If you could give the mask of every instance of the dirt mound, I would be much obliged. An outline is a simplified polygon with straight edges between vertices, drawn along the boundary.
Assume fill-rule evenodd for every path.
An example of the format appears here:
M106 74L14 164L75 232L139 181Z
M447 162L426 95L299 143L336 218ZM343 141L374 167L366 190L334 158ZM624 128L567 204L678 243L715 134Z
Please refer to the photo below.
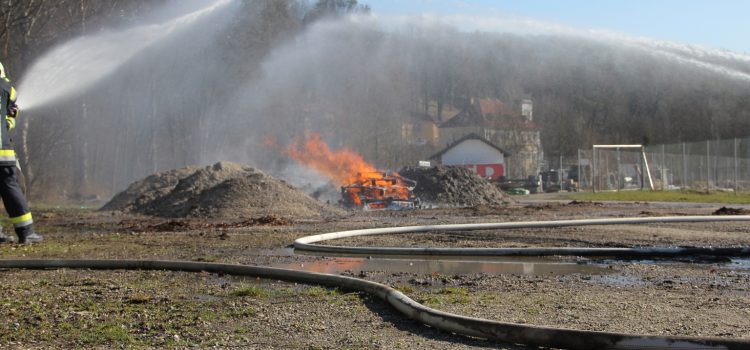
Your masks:
M117 194L99 210L108 211L118 210L117 211L135 212L137 208L142 207L153 201L166 195L173 190L180 180L187 177L199 169L199 167L187 167L154 174L132 184L125 190Z
M713 215L746 215L750 214L750 210L746 209L738 208L733 208L721 207L721 208L713 212Z
M573 200L566 205L571 206L603 206L603 203L590 201L585 201Z
M200 219L166 219L167 221L153 223L149 223L148 220L123 220L118 224L129 232L181 232L193 230L211 230L233 228L239 228L257 226L284 226L293 224L286 218L275 215L267 215L262 217L247 219L236 222L216 222Z
M111 210L173 218L189 217L235 219L274 215L293 218L317 218L341 215L343 211L319 202L297 189L256 169L229 162L221 162L203 168L191 167L154 174L133 184L127 189L117 195L100 210Z
M470 170L462 167L437 165L433 167L405 167L399 173L405 177L417 181L417 185L414 192L425 204L456 206L495 205L508 203L513 201L504 195L499 189L487 180L477 175Z

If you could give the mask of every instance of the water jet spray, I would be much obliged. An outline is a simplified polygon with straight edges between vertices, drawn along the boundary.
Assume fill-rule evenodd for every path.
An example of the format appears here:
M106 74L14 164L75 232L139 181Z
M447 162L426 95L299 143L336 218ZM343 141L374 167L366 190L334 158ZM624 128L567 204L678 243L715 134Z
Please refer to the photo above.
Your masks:
M202 17L212 13L232 2L231 0L218 0L203 8L163 23L143 25L120 31L107 31L99 34L83 36L69 41L52 49L32 64L23 77L18 87L20 101L23 109L27 110L36 108L76 94L80 91L88 88L114 72L131 59L153 45L188 27Z

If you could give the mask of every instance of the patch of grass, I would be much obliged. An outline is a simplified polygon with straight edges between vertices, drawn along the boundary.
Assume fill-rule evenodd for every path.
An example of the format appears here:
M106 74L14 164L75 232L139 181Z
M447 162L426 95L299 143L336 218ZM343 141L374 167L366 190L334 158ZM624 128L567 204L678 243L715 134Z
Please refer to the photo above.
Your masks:
M742 204L750 204L750 192L738 192L740 193L714 191L709 193L693 191L622 191L618 192L583 192L569 195L571 199L579 200L602 201L632 201L655 202L686 202L709 203Z
M428 305L455 304L468 304L472 302L472 300L467 289L462 287L443 287L433 294L424 295L419 298L419 302Z
M45 240L45 242L34 247L35 251L41 254L67 254L71 252L71 244L67 243L63 243L57 242L50 240Z
M466 288L460 287L446 287L439 290L437 294L449 295L468 296L469 292Z
M96 280L92 278L85 278L81 280L79 284L81 286L95 286L99 284L100 283Z
M147 349L195 347L202 348L213 347L216 339L206 335L220 333L222 341L232 344L243 342L256 333L254 325L260 312L256 305L268 305L268 299L232 298L230 292L240 295L278 297L275 287L258 284L250 281L233 284L227 289L216 283L215 276L150 271L132 272L73 270L62 269L57 271L18 271L19 276L33 276L39 274L44 283L31 278L18 278L7 272L4 279L6 300L0 304L5 322L0 323L0 348L7 347L8 343L27 344L37 348L72 349ZM295 289L294 297L299 297L299 289ZM243 337L234 337L238 332Z
M134 341L133 337L129 334L127 330L118 324L104 323L86 332L81 332L79 340L85 344L129 344Z
M126 302L132 304L144 304L149 302L153 299L150 295L143 293L136 293L130 295L126 297Z
M459 304L466 305L472 303L472 299L468 296L460 295L454 295L449 301L454 304Z
M318 297L332 295L330 296L340 295L342 294L340 290L336 288L332 289L330 289L318 286L314 286L309 288L308 288L306 292L306 295L313 297Z
M532 315L536 315L540 314L540 310L538 308L534 307L530 307L525 310L527 314Z
M197 315L197 319L199 319L203 321L208 321L210 322L218 320L220 318L218 313L217 313L215 309L211 308L206 308L196 311ZM229 313L226 311L224 311L224 313Z
M480 296L480 300L488 302L497 300L498 298L498 296L496 294L492 293L482 293Z
M415 290L412 286L400 284L396 285L394 285L393 288L396 289L396 290L406 294L413 293L415 292Z
M103 306L101 303L95 301L89 297L79 301L77 306L76 307L77 311L88 311L95 312L100 311Z
M257 286L253 285L242 284L230 292L230 295L238 297L243 297L262 298L267 297L269 294L267 290Z
M424 295L417 299L419 303L429 306L432 305L440 305L444 302L443 301L444 298L434 295L430 294L428 295Z
M194 261L201 262L215 262L219 261L219 257L214 255L207 255L205 256L196 257L194 260Z

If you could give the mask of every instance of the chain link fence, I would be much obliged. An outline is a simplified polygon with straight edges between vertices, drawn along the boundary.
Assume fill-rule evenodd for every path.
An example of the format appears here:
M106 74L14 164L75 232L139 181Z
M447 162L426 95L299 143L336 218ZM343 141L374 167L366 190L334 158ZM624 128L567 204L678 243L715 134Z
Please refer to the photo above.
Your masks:
M579 191L579 174L579 158L576 156L557 156L555 157L550 157L539 163L541 171L538 177L541 191L547 192L566 191Z
M587 150L579 150L575 162L570 162L571 157L560 157L561 169L568 169L563 181L575 182L578 189L594 191L613 191L635 189L671 190L686 189L701 191L750 191L750 138L739 139L719 140L687 143L647 146L624 145L592 148Z

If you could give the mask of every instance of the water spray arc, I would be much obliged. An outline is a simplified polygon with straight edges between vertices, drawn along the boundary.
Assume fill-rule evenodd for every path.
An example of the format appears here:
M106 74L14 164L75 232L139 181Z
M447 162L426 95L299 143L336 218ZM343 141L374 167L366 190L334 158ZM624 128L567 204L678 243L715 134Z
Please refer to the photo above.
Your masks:
M18 89L23 108L27 110L36 108L76 94L107 77L141 52L189 26L199 19L225 7L232 0L220 0L204 8L163 23L144 25L120 31L109 31L94 35L79 37L54 48L36 61L22 76Z

